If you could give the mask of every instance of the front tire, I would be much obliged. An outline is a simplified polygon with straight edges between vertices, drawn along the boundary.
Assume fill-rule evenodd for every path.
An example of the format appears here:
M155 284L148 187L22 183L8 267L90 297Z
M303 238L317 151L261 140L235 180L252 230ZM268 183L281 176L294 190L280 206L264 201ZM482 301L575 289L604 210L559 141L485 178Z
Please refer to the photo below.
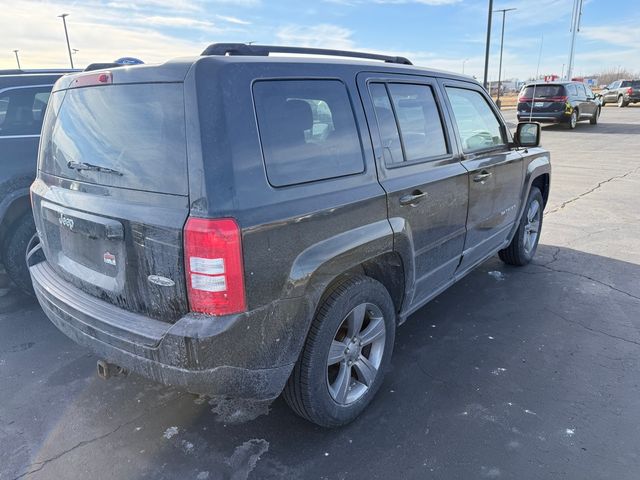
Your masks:
M372 278L361 275L350 277L338 284L322 302L313 321L300 357L284 390L284 399L294 412L313 423L325 427L338 427L353 421L368 405L382 384L384 372L390 362L395 335L396 315L392 299L384 286Z
M29 212L11 225L10 232L5 240L2 251L2 260L8 276L22 291L31 295L34 294L31 280L26 261L26 251L28 243L35 233L36 229L31 212Z
M499 251L499 256L502 261L510 265L521 266L527 265L531 261L535 254L540 236L542 226L544 202L540 190L536 187L532 187L518 228L510 244L504 249Z

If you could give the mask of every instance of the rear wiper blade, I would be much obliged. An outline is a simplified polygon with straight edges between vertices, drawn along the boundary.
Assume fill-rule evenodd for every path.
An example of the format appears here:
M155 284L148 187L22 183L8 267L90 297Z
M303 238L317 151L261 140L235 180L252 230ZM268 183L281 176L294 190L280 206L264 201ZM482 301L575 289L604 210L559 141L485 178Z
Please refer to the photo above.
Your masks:
M69 161L67 164L68 168L74 169L79 171L86 170L97 171L105 173L109 173L114 174L119 176L123 176L123 173L111 168L105 167L84 162Z

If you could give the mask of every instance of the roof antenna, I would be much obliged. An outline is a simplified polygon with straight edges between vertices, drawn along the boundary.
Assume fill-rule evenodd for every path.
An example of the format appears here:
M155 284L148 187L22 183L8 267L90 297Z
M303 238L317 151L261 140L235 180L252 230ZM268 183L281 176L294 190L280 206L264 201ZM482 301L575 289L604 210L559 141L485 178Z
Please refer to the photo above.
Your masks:
M535 104L535 96L537 83L538 79L542 53L543 48L544 34L541 34L541 39L539 53L537 66L535 80L533 89L532 100L530 111L529 122L533 121L532 120L533 109Z

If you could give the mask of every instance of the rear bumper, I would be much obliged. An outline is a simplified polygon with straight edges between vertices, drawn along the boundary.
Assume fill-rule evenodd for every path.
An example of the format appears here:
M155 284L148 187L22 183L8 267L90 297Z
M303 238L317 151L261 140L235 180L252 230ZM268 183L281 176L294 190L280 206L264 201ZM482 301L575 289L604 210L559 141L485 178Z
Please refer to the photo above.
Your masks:
M553 112L534 112L530 116L529 112L521 111L517 111L517 117L518 121L528 121L530 117L532 121L543 123L559 123L568 122L570 119L570 114L565 113L565 111Z
M77 343L89 348L102 358L160 383L182 387L190 392L262 400L273 399L281 393L297 358L302 341L292 335L300 333L286 325L286 320L296 318L299 303L296 299L279 301L271 306L234 316L218 317L189 314L171 324L126 311L85 293L59 277L47 262L43 261L29 268L37 298L44 311L57 328Z

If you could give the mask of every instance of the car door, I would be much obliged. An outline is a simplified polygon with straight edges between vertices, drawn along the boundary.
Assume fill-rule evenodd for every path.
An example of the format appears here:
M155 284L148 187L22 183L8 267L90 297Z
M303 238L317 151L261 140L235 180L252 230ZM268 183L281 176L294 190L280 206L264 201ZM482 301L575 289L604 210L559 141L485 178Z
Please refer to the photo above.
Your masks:
M446 105L450 112L460 145L461 155L461 162L468 172L469 204L467 219L467 230L462 261L459 268L460 272L472 267L505 246L512 228L517 220L521 199L523 173L523 158L521 154L509 148L510 138L507 128L501 115L483 88L475 83L447 80L441 80L441 85L446 94Z
M0 89L0 164L2 168L2 178L10 180L7 185L1 186L0 190L6 194L20 189L26 195L28 188L35 176L38 146L43 117L52 85L36 85L32 86L22 86Z
M621 83L620 81L616 81L612 83L607 87L607 89L605 100L608 102L613 102L617 101L617 90L619 87Z
M396 239L393 246L403 253L411 281L407 288L405 302L415 309L451 282L461 257L464 243L468 196L466 171L459 161L451 124L447 120L437 82L429 77L367 74L359 74L358 83L372 135L379 180L387 195L388 214Z
M594 111L592 102L588 99L586 90L584 85L580 83L576 84L577 92L578 107L580 116L579 119L589 118L593 115Z

